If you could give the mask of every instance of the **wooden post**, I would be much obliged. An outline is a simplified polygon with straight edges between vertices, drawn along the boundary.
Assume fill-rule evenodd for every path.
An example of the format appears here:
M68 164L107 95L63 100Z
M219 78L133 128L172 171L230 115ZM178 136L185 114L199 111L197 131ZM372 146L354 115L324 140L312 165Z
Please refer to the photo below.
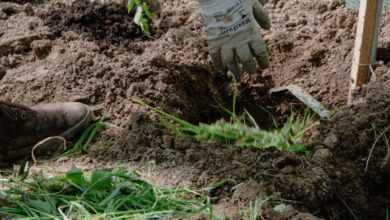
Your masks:
M355 44L353 61L352 65L351 76L351 82L348 101L349 105L353 103L353 93L355 89L359 88L368 82L370 78L370 70L372 70L371 65L375 63L376 59L377 44L378 40L380 19L383 6L383 0L360 0L360 5Z

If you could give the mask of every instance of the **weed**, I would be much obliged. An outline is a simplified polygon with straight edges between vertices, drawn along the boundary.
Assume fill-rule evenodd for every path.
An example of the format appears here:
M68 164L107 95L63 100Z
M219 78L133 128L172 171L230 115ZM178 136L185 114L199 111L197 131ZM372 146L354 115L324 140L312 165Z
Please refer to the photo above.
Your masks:
M266 130L260 129L248 112L241 116L236 116L233 112L231 115L230 121L220 120L212 124L208 124L200 123L196 125L151 106L140 100L133 100L137 103L152 110L160 115L166 126L170 129L179 134L189 135L200 141L216 142L224 144L231 144L243 147L248 147L262 149L275 147L280 150L294 152L305 153L309 153L302 143L302 140L306 132L315 125L312 116L308 113L302 118L292 114L287 121L282 127L271 130Z
M91 142L96 136L97 132L102 128L104 127L103 120L102 118L101 118L92 124L84 131L83 132L80 137L74 145L70 148L66 150L62 156L69 156L73 155L80 154L87 152L88 147Z
M173 217L180 217L202 213L210 210L210 205L205 198L199 198L199 194L187 189L176 189L158 188L128 172L124 170L113 171L105 170L94 170L91 175L87 175L79 169L73 168L63 176L53 177L49 178L42 175L36 176L27 180L10 180L5 183L7 189L1 192L0 194L5 202L0 208L0 214L10 218L25 219L111 219L157 219Z
M148 5L147 4L147 3L142 0L128 0L128 12L131 13L135 10L134 20L135 24L136 24L140 27L142 31L147 37L151 38L150 25L152 19L154 15L150 10Z

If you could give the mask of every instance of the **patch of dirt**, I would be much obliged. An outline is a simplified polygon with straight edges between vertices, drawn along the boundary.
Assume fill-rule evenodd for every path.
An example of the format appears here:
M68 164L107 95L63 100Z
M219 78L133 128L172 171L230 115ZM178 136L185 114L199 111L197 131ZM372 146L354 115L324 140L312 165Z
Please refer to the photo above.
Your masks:
M264 73L271 76L277 86L292 84L296 84L301 86L309 93L329 107L339 107L345 104L348 96L349 80L349 76L351 65L356 24L357 12L350 9L345 8L342 0L303 1L299 0L280 1L278 0L270 0L266 6L270 14L272 23L272 30L266 32L265 36L271 56L270 67ZM386 10L382 18L382 25L379 40L379 44L381 48L378 52L378 61L380 66L389 63L388 55L390 26L388 22L390 18L390 14Z
M323 124L319 129L318 135L314 137L315 143L321 143L335 155L331 161L335 170L342 168L339 175L343 176L343 180L338 182L339 196L345 200L352 208L355 213L358 214L365 211L364 219L381 219L385 218L386 206L389 202L390 148L388 140L390 129L389 124L390 88L388 84L388 71L385 75L380 77L377 81L370 84L365 90L366 102L349 108L345 108L337 113L332 120ZM357 187L361 187L363 191L357 195L354 191Z
M129 16L127 8L122 5L116 4L111 4L103 5L84 0L82 1L74 1L71 5L60 3L51 6L41 16L52 33L57 36L61 36L63 32L73 31L79 34L83 38L89 40L93 40L104 47L108 47L112 44L122 44L126 45L129 41L134 42L143 40L144 36L142 32L133 21L133 16Z
M351 108L343 109L329 122L321 126L313 144L314 154L310 157L272 150L261 151L209 143L198 143L188 138L171 135L143 109L131 102L133 98L140 98L170 113L177 114L193 122L210 122L225 115L218 104L230 108L232 90L227 77L216 73L208 59L207 43L203 32L196 0L181 0L163 1L161 15L153 23L154 39L144 38L125 8L117 5L97 5L81 0L68 4L49 1L42 4L19 4L8 2L0 2L0 92L2 100L32 105L44 102L79 101L90 105L114 124L123 125L126 131L114 144L103 137L103 143L97 144L90 152L91 156L103 160L129 160L136 161L153 160L157 163L172 169L178 166L190 166L194 173L189 180L199 186L205 186L216 180L231 178L237 183L253 179L264 188L265 193L287 199L301 212L311 212L328 219L353 219L353 215L368 219L382 219L388 192L388 148L385 137L387 133L389 96L384 92L389 91L386 85L373 85L367 90L368 102ZM318 2L310 0L269 0L266 6L270 13L273 26L272 30L264 33L271 56L270 68L252 75L244 74L239 81L239 108L248 109L261 125L267 125L271 117L262 111L260 107L284 114L295 103L290 101L279 107L287 98L269 100L268 88L294 83L299 85L329 107L338 107L346 102L354 38L356 13L344 7L341 0L325 0ZM382 49L378 51L380 61L377 71L388 82L390 13L385 12L380 41ZM230 186L220 192L223 197L230 198L233 194ZM376 138L377 142L369 160L367 174L364 169ZM377 95L373 91L383 91Z
M264 195L272 195L294 202L294 207L303 212L309 211L327 219L353 219L357 216L363 219L384 219L390 191L389 185L390 165L390 141L386 138L390 132L389 122L390 90L388 73L377 81L370 84L365 90L365 96L368 102L349 107L342 108L330 121L322 123L310 143L313 153L310 157L274 150L265 150L245 149L238 146L230 146L211 143L199 143L190 138L172 135L160 125L143 114L133 114L128 122L129 126L124 133L121 141L109 145L97 144L90 152L91 156L103 160L110 160L117 159L133 161L153 161L168 167L172 167L185 165L193 167L193 177L192 182L200 186L205 186L221 179L229 179L234 182L239 183L252 179L259 183ZM218 197L215 202L227 197L234 198L229 187L216 194L226 196Z
M180 114L192 121L212 121L224 115L218 104L225 106L227 101L231 100L230 80L225 76L215 73L207 59L206 41L201 37L200 22L197 12L187 5L173 7L171 2L164 3L164 10L153 26L155 39L146 39L134 23L132 15L128 14L126 8L115 4L106 5L94 4L84 0L66 4L55 2L44 7L34 7L35 14L40 16L28 16L20 10L6 19L3 34L0 38L0 45L4 45L3 56L0 64L5 67L6 73L0 86L2 99L29 105L43 102L62 101L79 101L93 106L118 124L139 108L132 103L133 97L141 98L169 112ZM252 88L246 89L243 102L253 106L253 100L249 93L256 94L256 97L266 97L268 89L273 85L269 77L248 77L241 85ZM258 82L256 87L252 87L253 82Z
M246 149L235 146L229 146L212 143L199 143L188 137L176 137L171 135L157 123L149 119L142 113L133 115L128 123L130 126L119 143L106 145L97 143L90 152L91 156L102 160L114 158L123 160L148 161L152 160L169 167L184 165L192 166L197 173L192 181L200 186L208 185L219 179L231 179L239 183L252 178L261 183L267 195L275 195L287 199L300 202L302 210L315 210L326 205L330 207L335 204L339 209L340 205L334 203L334 199L332 181L330 177L320 165L313 165L305 156L270 149L262 151L254 149Z

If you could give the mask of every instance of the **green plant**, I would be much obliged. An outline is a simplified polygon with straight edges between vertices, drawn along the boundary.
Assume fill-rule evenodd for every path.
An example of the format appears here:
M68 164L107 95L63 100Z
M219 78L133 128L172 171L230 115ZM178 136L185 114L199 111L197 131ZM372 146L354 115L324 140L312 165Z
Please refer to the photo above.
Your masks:
M158 188L126 171L122 170L117 171L101 170L94 170L91 175L87 175L79 169L73 168L63 176L53 177L49 178L42 175L38 175L31 179L22 181L18 180L10 180L5 183L7 190L0 191L0 195L5 202L0 208L0 215L4 215L8 218L27 219L102 219L157 219L170 217L185 216L206 212L210 210L207 199L199 198L199 194L187 189L180 189Z
M97 132L102 128L104 127L103 120L103 118L100 118L89 126L81 135L80 137L73 146L65 151L62 155L63 156L69 156L77 154L81 154L87 152L87 150L91 142L96 136Z
M147 37L151 38L150 25L152 19L154 15L150 10L148 4L142 0L128 0L128 12L131 13L135 10L134 20L135 24L136 24L140 27L142 31Z
M230 121L220 120L212 124L208 124L200 123L196 125L151 106L140 100L133 100L137 103L150 109L161 116L167 127L177 133L180 134L190 135L199 141L219 142L225 144L233 144L242 147L249 147L261 149L270 148L274 147L280 150L303 153L308 153L308 151L303 144L302 140L307 131L311 129L315 124L311 115L307 113L302 119L293 114L289 118L285 124L281 127L273 130L260 129L248 112L239 117L232 113Z

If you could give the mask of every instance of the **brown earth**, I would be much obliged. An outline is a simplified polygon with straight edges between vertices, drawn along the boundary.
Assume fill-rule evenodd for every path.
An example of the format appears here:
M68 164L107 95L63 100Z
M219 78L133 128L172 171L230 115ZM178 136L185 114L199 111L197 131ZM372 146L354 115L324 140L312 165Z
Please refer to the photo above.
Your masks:
M327 219L355 219L355 215L362 219L383 219L388 196L389 154L385 136L388 132L389 87L385 84L373 83L366 90L367 103L350 108L343 108L328 122L322 124L314 137L312 146L314 154L310 157L273 150L260 151L210 143L198 143L186 137L177 137L170 134L143 109L133 103L132 98L139 97L171 113L178 114L193 122L208 122L227 116L217 104L230 108L232 90L227 77L216 72L207 59L207 43L201 29L201 21L195 0L162 1L162 11L160 17L155 19L152 30L154 38L146 39L133 22L125 7L114 5L95 5L83 0L65 4L60 1L37 2L33 1L0 1L0 99L30 105L44 102L65 101L79 101L90 105L112 122L125 128L125 133L111 141L106 137L92 148L90 155L102 160L156 161L160 166L172 169L178 166L191 166L193 174L190 181L200 187L221 179L232 179L234 184L227 185L215 194L215 203L234 196L233 186L253 178L262 189L261 193L289 200L300 212L309 212ZM340 0L291 0L285 1L269 0L266 6L272 19L273 29L264 33L271 55L271 68L252 75L244 74L239 81L239 107L248 109L261 125L267 126L269 117L258 105L278 114L287 112L293 103L282 98L271 100L267 94L270 87L294 83L301 86L329 107L338 108L346 103L348 82L355 28L356 13L344 7ZM390 13L385 13L380 42L378 78L388 82L387 66L390 59L390 21ZM280 219L314 219L301 217L296 213ZM368 159L368 167L365 173L365 164ZM266 219L278 219L275 215Z

